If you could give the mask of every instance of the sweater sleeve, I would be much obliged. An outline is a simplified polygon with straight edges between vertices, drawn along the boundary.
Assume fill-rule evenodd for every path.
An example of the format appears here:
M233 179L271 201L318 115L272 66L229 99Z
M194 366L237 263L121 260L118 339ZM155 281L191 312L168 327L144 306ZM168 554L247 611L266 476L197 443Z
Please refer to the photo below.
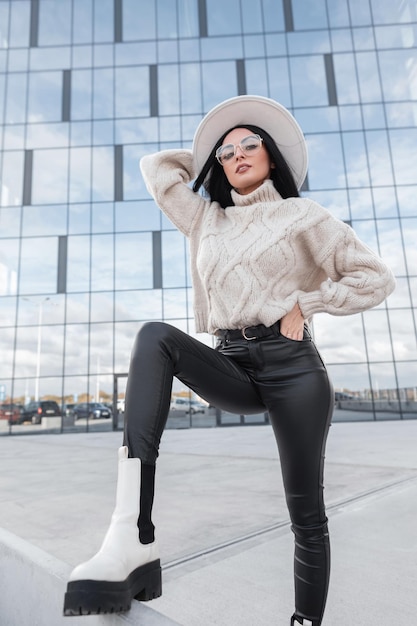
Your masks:
M144 156L140 161L140 168L147 188L157 204L180 231L188 237L191 233L194 222L207 204L206 200L188 186L194 176L192 152L188 150L166 150Z
M369 249L357 236L350 226L328 214L308 235L309 239L312 244L312 252L316 262L325 278L316 290L300 293L298 297L299 305L303 315L306 319L311 317L314 313L323 312L338 316L354 314L375 307L390 295L395 287L395 280L393 274L381 258Z

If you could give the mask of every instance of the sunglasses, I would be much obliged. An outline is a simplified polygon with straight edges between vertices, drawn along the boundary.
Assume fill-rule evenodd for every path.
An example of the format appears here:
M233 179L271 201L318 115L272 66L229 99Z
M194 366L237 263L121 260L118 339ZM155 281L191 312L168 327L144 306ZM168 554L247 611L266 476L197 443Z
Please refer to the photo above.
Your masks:
M250 156L256 154L261 148L263 140L259 135L255 134L243 138L240 143L236 145L232 144L221 145L216 151L215 156L219 163L223 165L232 159L236 154L237 148L239 147L242 153L246 156Z

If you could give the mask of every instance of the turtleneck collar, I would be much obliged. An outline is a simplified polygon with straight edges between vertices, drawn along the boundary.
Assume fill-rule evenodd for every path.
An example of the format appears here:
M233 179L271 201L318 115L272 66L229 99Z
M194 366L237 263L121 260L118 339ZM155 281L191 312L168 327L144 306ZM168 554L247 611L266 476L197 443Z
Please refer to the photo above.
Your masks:
M259 203L272 202L283 199L275 188L271 179L266 179L259 187L252 192L246 195L242 195L233 189L231 191L231 196L235 206L247 206Z

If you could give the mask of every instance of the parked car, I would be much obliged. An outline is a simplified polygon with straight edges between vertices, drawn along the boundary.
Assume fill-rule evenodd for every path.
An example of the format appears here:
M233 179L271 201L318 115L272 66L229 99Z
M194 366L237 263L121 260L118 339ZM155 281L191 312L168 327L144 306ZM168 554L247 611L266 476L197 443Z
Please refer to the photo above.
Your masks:
M24 406L21 413L21 422L30 421L34 424L40 424L43 417L48 417L61 416L61 411L57 402L49 400L43 401L33 401Z
M70 416L73 415L75 404L72 403L62 404L62 414L66 416Z
M81 403L74 406L73 412L75 419L84 418L96 419L103 418L110 418L112 414L111 410L102 403L90 402L92 403Z
M8 420L9 425L16 424L20 424L22 419L21 412L21 406L16 404L5 403L0 406L0 420Z
M196 400L191 400L186 398L176 397L171 400L170 410L180 410L193 414L200 413L204 413L206 406L202 403Z

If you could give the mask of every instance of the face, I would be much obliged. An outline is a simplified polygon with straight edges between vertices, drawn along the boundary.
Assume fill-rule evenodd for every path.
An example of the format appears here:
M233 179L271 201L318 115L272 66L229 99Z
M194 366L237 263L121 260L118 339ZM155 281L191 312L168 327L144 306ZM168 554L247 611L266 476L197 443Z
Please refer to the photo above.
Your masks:
M245 128L237 128L228 133L224 139L222 145L232 144L236 146L236 150L234 156L222 163L225 174L232 187L241 195L247 195L259 187L266 179L270 177L270 172L274 165L271 161L269 154L263 143L260 148L252 154L250 151L243 151L239 144L244 139L249 136L253 136L253 132Z

